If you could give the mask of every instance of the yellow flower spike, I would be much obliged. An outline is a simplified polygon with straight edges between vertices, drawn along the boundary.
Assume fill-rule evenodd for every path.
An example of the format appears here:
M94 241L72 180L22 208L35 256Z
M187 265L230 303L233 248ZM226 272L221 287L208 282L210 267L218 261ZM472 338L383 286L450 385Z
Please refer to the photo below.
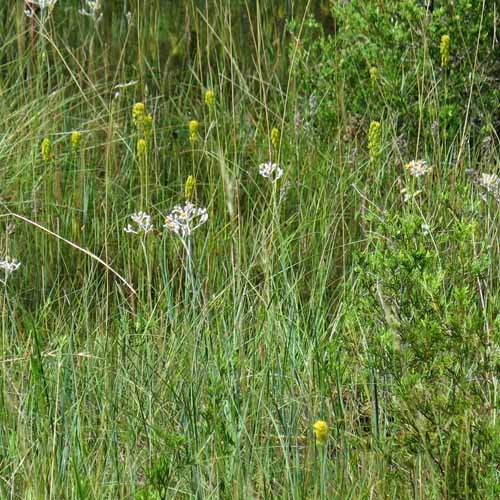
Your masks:
M192 120L189 122L188 129L189 127L190 140L192 143L196 142L199 128L199 122L196 120Z
M138 128L140 128L143 124L144 119L145 115L145 105L141 102L137 102L139 103L134 104L132 111L133 121L134 125Z
M448 67L450 60L450 36L446 34L441 37L440 47L441 61L441 66L444 68Z
M195 191L196 183L194 176L190 175L187 179L185 183L185 196L187 200L191 200L193 196Z
M42 141L41 148L42 161L47 162L50 160L51 154L51 142L49 138L46 138Z
M373 87L375 86L378 80L379 76L379 71L377 67L371 67L370 70L369 70L371 83Z
M140 156L140 157L145 155L147 150L147 144L145 140L143 139L139 139L137 143L137 155Z
M208 107L212 107L214 105L215 101L215 96L213 90L210 89L205 92L204 99L205 103Z
M380 156L381 152L381 126L380 122L376 121L371 121L368 136L368 147L369 155L371 163L376 162Z
M277 149L279 145L280 136L280 132L278 128L277 129L276 127L272 129L271 132L270 136L271 142L274 148Z
M194 135L198 133L199 127L199 122L196 120L191 120L189 123L189 132Z
M319 420L314 423L313 427L313 431L315 435L316 439L316 443L319 445L323 445L326 444L328 438L329 430L328 424L324 421L323 420Z
M79 147L81 140L81 133L78 131L73 131L71 134L71 143L73 151L75 151L79 149Z

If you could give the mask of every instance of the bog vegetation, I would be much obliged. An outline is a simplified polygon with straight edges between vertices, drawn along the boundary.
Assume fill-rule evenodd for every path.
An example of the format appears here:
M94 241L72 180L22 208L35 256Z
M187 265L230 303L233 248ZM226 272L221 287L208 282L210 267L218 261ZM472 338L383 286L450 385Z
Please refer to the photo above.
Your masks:
M500 498L499 351L500 328L499 221L500 185L500 93L499 8L495 0L313 1L188 0L13 0L0 5L0 497L16 499L331 498Z

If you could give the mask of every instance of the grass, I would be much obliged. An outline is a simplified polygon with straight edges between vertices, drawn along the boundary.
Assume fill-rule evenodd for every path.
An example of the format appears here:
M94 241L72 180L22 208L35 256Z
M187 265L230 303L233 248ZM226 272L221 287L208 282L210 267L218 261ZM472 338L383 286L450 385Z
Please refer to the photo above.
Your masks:
M415 58L414 80L396 70L403 101L419 110L411 131L398 119L408 111L393 102L389 80L372 85L369 72L357 74L357 83L343 78L340 38L323 38L320 53L331 55L333 76L321 74L332 90L312 96L307 78L321 66L309 32L313 13L329 31L328 2L254 2L194 1L166 8L163 0L106 2L100 23L78 14L79 2L59 1L42 25L25 17L22 2L0 8L0 173L0 258L16 257L22 264L0 288L0 498L42 498L497 498L500 439L498 431L498 211L495 180L484 201L479 195L483 188L466 171L498 172L499 137L492 124L495 110L487 105L473 79L461 81L471 99L456 128L430 129L454 95L429 46L440 41L425 39L424 59L413 45L405 54ZM208 212L208 220L185 240L162 226L173 207L186 202L185 182L191 174L197 181L190 199ZM146 235L124 233L130 215L141 210L151 214L155 229ZM432 174L413 179L402 165L421 156L433 167ZM131 108L140 101L153 119L149 134L134 125ZM282 164L285 175L274 183L259 175L258 165L270 160ZM475 111L481 110L490 143L473 142ZM312 425L319 419L328 422L329 436L325 446L316 443ZM368 130L373 120L382 123L379 142L368 149ZM477 58L464 58L468 74L483 77ZM354 112L354 90L369 100L363 113ZM195 140L190 141L189 121L200 122ZM205 91L214 90L214 105L204 103ZM137 154L138 139L146 139L146 154ZM51 149L42 159L41 144L48 137ZM81 132L81 143L71 145L72 131ZM272 145L271 129L279 130L279 141Z

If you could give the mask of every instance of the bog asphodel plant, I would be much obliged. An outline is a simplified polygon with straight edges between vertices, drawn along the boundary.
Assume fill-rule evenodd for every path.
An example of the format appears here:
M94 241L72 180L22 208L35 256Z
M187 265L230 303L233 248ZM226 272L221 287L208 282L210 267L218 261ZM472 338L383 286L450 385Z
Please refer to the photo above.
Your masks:
M321 420L317 420L313 426L313 431L315 435L316 439L316 443L321 446L325 445L328 439L329 429L327 422Z
M71 143L72 149L73 151L77 151L79 148L81 140L81 132L77 131L73 131L71 134Z
M451 40L449 35L447 34L446 34L441 37L440 45L441 63L441 67L445 68L449 66L450 58L450 50Z
M136 128L138 133L142 138L146 139L149 135L152 128L153 118L151 114L147 114L145 106L143 102L139 102L134 105L132 111L133 123Z
M137 145L137 155L140 157L145 155L147 150L147 144L145 140L146 139L140 139L138 140Z
M41 146L41 152L42 160L46 163L50 161L51 155L51 140L47 137L43 139Z
M275 149L278 149L280 138L280 132L278 128L274 127L271 131L270 136L271 143Z
M370 160L371 163L375 163L380 156L381 152L381 126L380 122L376 121L372 121L369 128L368 135L368 148Z
M215 102L215 98L213 90L209 89L205 92L204 99L205 103L208 107L212 107L213 106Z
M198 137L199 123L197 120L191 120L188 125L189 133L189 139L191 143L192 143L196 142Z

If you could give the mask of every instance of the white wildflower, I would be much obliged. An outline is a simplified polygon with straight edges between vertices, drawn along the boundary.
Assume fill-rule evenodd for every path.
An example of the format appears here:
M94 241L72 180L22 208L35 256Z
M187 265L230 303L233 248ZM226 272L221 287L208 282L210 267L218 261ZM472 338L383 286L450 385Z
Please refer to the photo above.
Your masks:
M27 4L31 7L35 6L43 10L48 8L52 9L57 2L57 0L25 0L26 5Z
M155 228L151 222L151 216L144 212L139 212L133 214L130 216L136 227L133 227L130 223L124 229L125 232L135 234L144 233L144 236Z
M3 269L5 273L5 279L0 281L1 282L5 284L9 276L20 267L21 263L16 259L8 258L10 257L6 257L2 260L0 260L0 269Z
M500 183L500 179L496 174L492 174L482 173L478 179L478 183L485 189L490 192L495 192L499 189Z
M183 239L190 236L193 232L208 220L208 214L206 208L198 208L192 202L187 201L184 206L176 205L171 212L171 213L166 216L166 221L163 227L179 235Z
M29 8L23 11L26 16L32 18L35 13L35 9L41 9L42 15L47 8L50 13L57 2L57 0L25 0L25 5Z
M421 189L414 192L409 191L407 188L403 188L400 192L403 196L403 201L406 203L410 201L420 195L422 193Z
M428 166L427 162L424 160L413 160L404 166L408 170L409 174L415 177L419 177L429 173L432 171L432 167Z
M278 179L282 177L283 173L283 169L279 164L269 161L259 165L259 171L260 175L271 180L272 182L276 182Z
M86 16L92 17L96 23L101 20L103 15L101 11L102 7L101 6L100 0L86 0L86 7L84 10L83 8L79 10L79 13Z
M477 178L477 183L484 189L483 198L485 198L488 193L493 195L499 202L500 200L500 178L495 174L481 173Z

